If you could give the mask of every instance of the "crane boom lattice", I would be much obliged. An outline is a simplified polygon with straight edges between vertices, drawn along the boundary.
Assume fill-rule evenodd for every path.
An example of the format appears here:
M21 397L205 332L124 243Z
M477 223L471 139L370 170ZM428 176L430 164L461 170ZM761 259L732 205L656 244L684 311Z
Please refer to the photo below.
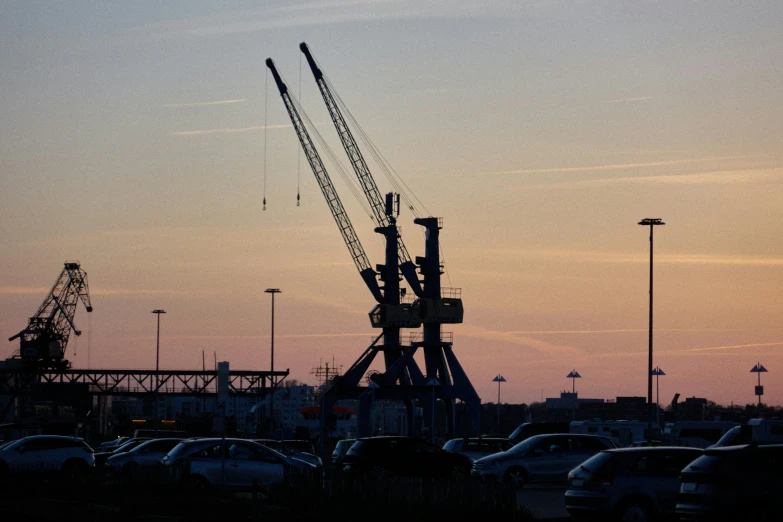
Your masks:
M329 86L323 73L316 63L306 43L302 42L299 49L304 53L326 105L343 146L372 210L373 219L377 227L387 227L395 224L395 218L386 212L386 205L382 196L366 162ZM398 232L398 258L399 266L409 285L416 295L422 295L421 286L415 271L415 267L404 243Z
M270 57L266 62L273 75L282 99L303 150L345 243L359 272L373 295L380 304L383 300L376 276L367 256L324 165L301 118L287 87L277 71L273 61Z

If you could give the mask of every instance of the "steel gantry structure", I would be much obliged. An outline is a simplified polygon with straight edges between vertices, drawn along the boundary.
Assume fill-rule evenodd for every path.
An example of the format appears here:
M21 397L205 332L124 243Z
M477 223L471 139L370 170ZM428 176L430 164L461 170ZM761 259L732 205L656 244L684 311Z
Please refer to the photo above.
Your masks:
M0 396L7 396L8 400L6 404L0 404L0 419L5 418L15 399L29 392L38 385L53 383L62 383L87 385L89 393L96 395L129 396L152 396L157 393L161 395L180 396L198 396L213 395L217 393L218 371L161 370L158 372L151 370L33 369L21 368L0 368ZM263 371L230 370L228 374L228 396L233 397L263 397L278 383L288 376L288 370L271 372Z
M441 289L440 278L443 268L440 260L439 231L442 227L442 218L418 218L413 222L426 228L425 256L412 261L399 233L396 221L399 210L399 195L387 194L384 201L339 106L338 99L306 45L302 42L299 49L304 53L338 134L371 209L376 232L383 235L386 242L385 263L372 272L373 282L377 285L376 276L383 282L381 299L373 292L379 304L369 313L372 326L384 330L344 375L337 378L322 397L321 414L321 441L326 440L327 420L333 406L339 399L359 399L358 436L369 435L371 395L362 381L376 355L383 351L386 372L371 374L373 394L376 398L402 401L407 405L409 426L414 426L414 401L419 400L424 410L424 426L434 433L430 420L434 402L422 400L437 393L431 382L439 382L437 394L446 407L448 436L455 433L455 400L461 399L467 406L470 434L479 429L480 400L453 352L450 334L441 333L441 324L463 322L463 308L459 289ZM335 208L344 211L334 188L298 112L297 106L270 58L266 62L272 73L302 147L339 227L343 230ZM400 273L404 278L417 298L412 304L401 303ZM423 336L411 336L410 345L402 345L400 328L417 328L424 324ZM426 368L426 377L413 357L418 348L423 348ZM374 287L368 280L369 273L356 264L372 292ZM354 250L342 232L350 251ZM424 279L419 281L417 267Z

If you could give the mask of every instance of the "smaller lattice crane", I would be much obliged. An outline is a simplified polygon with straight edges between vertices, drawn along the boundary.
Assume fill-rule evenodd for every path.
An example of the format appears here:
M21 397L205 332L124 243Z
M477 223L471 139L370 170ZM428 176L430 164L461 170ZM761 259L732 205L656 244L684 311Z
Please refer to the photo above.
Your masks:
M58 279L34 316L30 318L26 328L10 338L9 342L20 338L20 350L13 358L18 358L27 366L42 369L67 369L71 364L64 358L71 330L78 336L82 333L76 328L73 321L78 302L82 301L88 313L92 311L86 271L82 270L78 262L66 261Z

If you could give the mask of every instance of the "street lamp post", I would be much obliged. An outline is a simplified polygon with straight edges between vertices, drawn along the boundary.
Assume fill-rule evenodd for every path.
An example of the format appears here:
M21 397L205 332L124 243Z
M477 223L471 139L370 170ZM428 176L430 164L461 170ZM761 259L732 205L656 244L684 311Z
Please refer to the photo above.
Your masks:
M435 387L441 384L438 379L433 377L429 379L425 384L432 387L432 416L431 420L432 422L431 427L430 440L434 442L435 432Z
M659 377L667 375L663 370L656 366L653 370L652 375L656 376L656 423L660 426L660 421L659 416L660 412L659 401Z
M753 373L757 373L758 377L758 384L755 389L755 393L758 397L758 413L760 419L762 417L761 408L761 398L763 394L763 388L760 383L760 374L768 371L764 366L758 363L749 371Z
M372 436L375 436L375 418L374 413L375 393L375 389L381 387L374 381L369 381L368 387L371 391L371 409L370 413L371 421L371 430Z
M159 389L159 360L160 318L161 314L166 314L165 310L157 309L150 312L157 315L156 353L156 361L155 384L154 407L154 413L153 417L154 421L154 435L157 439L158 433L158 414L159 405L158 401Z
M580 374L575 370L572 370L567 376L567 378L571 378L572 380L572 394L575 394L575 379L578 378L582 378Z
M271 386L270 411L270 437L275 428L274 414L274 400L276 389L276 381L273 374L274 370L274 338L275 316L275 293L281 293L281 289L271 288L267 288L264 293L270 293L272 298L271 301L271 355L270 370L272 374L270 377Z
M507 382L505 378L499 374L491 382L498 382L498 390L497 413L497 434L500 435L500 388L501 382Z
M655 226L665 225L661 218L645 218L637 224L650 227L650 254L649 277L649 329L648 336L649 340L648 355L648 403L649 407L648 422L648 435L652 433L653 412L652 393L653 349L653 230Z

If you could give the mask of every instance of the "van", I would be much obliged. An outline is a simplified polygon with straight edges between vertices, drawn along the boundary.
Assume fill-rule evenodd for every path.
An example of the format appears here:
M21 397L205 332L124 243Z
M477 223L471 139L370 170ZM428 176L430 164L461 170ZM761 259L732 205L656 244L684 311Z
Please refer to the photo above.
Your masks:
M574 421L570 423L570 432L575 433L586 434L610 437L618 447L622 447L629 446L636 442L651 440L660 440L662 436L660 428L654 423L652 427L652 431L648 433L648 422L644 421L620 420L612 420L606 421L594 420Z
M562 422L526 422L517 427L508 438L516 443L521 442L534 435L548 434L569 433L570 429L570 423L566 421Z
M778 444L783 443L783 420L775 419L750 419L747 425L739 425L732 428L725 432L723 436L714 444L709 448L741 445L753 443L758 444Z
M728 421L679 421L667 427L668 431L666 438L670 444L678 446L684 446L702 448L706 448L718 442L724 434L739 424Z

